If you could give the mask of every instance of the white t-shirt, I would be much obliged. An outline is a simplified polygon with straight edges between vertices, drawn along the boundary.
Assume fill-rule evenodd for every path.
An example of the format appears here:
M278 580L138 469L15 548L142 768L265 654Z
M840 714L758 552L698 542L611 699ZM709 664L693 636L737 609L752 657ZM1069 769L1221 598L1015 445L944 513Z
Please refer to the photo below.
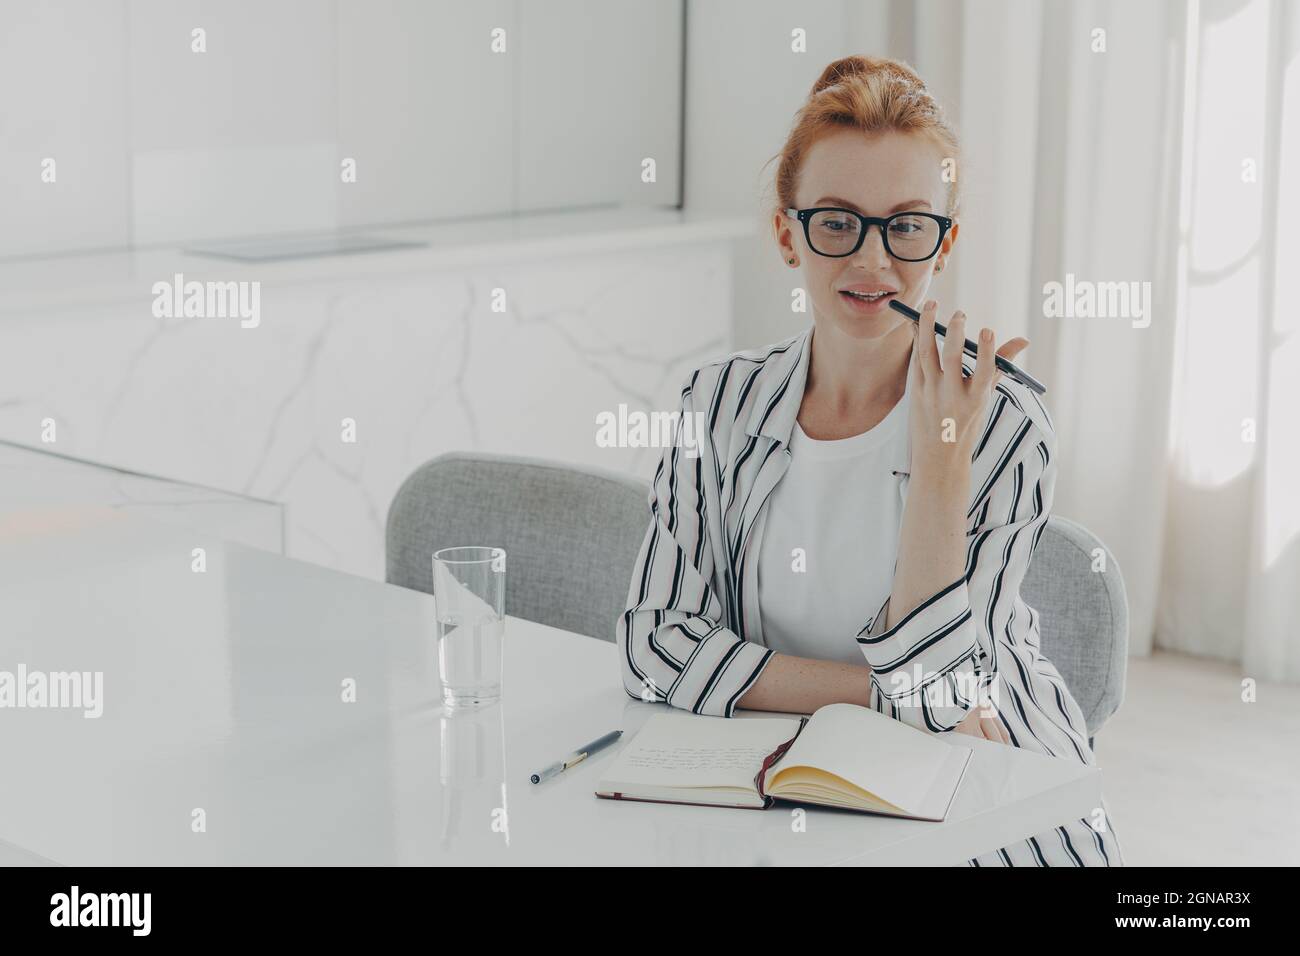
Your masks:
M809 438L796 422L790 440L791 463L769 498L759 546L758 588L763 640L769 648L791 655L861 664L866 662L854 638L891 593L903 508L897 478L891 474L891 462L898 461L898 444L908 440L908 396L907 392L881 422L867 432L841 440L820 441Z

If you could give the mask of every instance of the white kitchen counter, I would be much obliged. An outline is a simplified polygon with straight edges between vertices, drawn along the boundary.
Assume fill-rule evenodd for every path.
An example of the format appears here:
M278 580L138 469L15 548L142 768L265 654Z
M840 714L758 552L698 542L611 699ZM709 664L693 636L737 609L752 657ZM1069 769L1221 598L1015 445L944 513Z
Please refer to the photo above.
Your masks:
M605 211L366 231L365 236L429 242L428 247L251 264L160 249L0 264L0 440L285 505L285 554L365 576L383 578L385 511L402 480L424 461L449 450L508 452L612 469L647 481L661 452L655 447L604 447L596 441L598 415L677 411L682 383L694 368L731 350L733 242L750 224L734 219L693 219L676 212ZM172 283L177 272L188 282L257 281L259 321L244 326L239 317L154 315L154 282Z
M422 247L286 260L252 264L185 252L183 245L47 257L0 259L0 317L86 305L133 301L149 297L152 284L181 272L189 280L259 280L280 285L337 280L361 280L481 266L502 266L525 260L578 257L623 251L739 238L753 233L755 222L742 218L696 216L669 209L622 208L554 213L350 230L343 234L428 244Z

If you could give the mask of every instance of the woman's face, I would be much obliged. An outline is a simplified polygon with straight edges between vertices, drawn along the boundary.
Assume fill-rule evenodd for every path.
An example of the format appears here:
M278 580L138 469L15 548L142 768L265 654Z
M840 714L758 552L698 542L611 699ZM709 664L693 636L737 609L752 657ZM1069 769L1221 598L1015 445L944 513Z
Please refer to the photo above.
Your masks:
M947 186L940 177L942 158L937 144L919 135L892 132L870 135L847 129L818 139L806 155L796 192L796 209L824 206L845 207L865 215L883 218L901 210L945 214ZM783 259L797 258L813 303L816 324L830 323L853 338L877 338L910 321L888 307L888 298L897 298L919 311L924 300L935 268L946 259L959 229L954 222L935 257L921 262L902 261L886 254L878 227L870 227L861 246L853 255L835 258L820 255L809 249L801 223L779 213L775 222ZM882 290L891 294L870 302L849 296L848 289L860 291Z

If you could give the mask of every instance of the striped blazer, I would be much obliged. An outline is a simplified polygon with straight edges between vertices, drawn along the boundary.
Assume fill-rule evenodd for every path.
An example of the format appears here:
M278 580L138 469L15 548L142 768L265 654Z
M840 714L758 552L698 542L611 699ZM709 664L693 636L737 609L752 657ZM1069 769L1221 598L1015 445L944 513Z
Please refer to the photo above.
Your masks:
M729 717L775 653L764 645L758 598L757 549L750 546L768 499L790 464L789 440L802 402L811 354L812 327L770 348L738 353L695 370L682 388L677 440L663 452L649 492L650 521L630 581L628 604L616 627L622 680L629 695L706 715ZM1032 391L1005 376L996 386L972 461L965 573L909 610L890 628L885 628L889 599L847 639L856 641L871 672L871 707L930 733L951 731L974 703L971 687L987 687L1014 746L1093 765L1083 714L1054 666L1040 653L1038 614L1020 598L1020 585L1049 515L1056 477L1054 424ZM975 865L1118 865L1119 849L1102 807L1102 827L1079 820L971 862ZM910 452L906 441L882 481L895 482L902 501L906 502ZM688 419L700 425L693 444L683 440ZM965 358L962 373L973 375L972 359Z

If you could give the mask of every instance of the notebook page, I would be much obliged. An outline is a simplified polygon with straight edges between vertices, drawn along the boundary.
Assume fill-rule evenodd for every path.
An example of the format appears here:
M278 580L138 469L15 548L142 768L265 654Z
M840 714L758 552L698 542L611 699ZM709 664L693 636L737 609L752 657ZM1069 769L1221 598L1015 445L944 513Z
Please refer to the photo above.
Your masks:
M785 718L737 719L666 713L651 716L642 729L622 751L604 774L601 784L646 785L661 787L735 787L753 789L755 777L764 759L798 731L800 721Z
M776 767L776 771L796 765L810 766L832 773L909 812L918 812L951 754L951 747L927 734L873 710L849 704L831 704L818 710L790 750Z

